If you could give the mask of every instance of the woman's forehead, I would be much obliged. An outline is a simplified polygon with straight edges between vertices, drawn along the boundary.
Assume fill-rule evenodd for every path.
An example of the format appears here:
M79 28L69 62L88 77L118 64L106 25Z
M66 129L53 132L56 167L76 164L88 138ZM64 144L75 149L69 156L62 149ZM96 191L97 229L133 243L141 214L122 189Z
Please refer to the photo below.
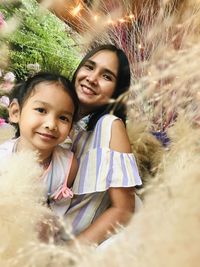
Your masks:
M96 65L97 65L102 68L107 69L111 71L115 74L115 76L117 75L119 63L118 58L115 52L107 50L101 50L96 53L89 58L88 59L87 61L91 62Z

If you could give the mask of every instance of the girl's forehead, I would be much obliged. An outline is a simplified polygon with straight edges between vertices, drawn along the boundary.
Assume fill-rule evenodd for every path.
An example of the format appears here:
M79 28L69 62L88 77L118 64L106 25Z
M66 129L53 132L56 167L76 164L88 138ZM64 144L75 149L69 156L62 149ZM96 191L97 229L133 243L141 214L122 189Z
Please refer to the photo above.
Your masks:
M38 83L34 86L32 88L30 91L29 96L31 97L37 94L45 93L47 92L51 92L53 90L59 90L57 91L61 90L64 91L68 96L68 91L66 89L63 84L58 81L42 81Z
M33 90L33 93L39 92L41 89L41 91L44 90L48 90L57 89L57 90L61 89L67 93L68 95L68 88L65 88L65 87L61 82L57 81L43 81L39 83L34 86L32 92Z
M69 102L73 104L74 107L74 104L73 99L69 92L70 91L66 89L62 83L55 81L49 82L42 82L37 84L30 93L30 94L27 98L27 102L32 103L33 102L37 100L37 101L50 102L55 102L57 101L59 107L59 103Z
M39 82L33 87L37 88L41 88L43 86L53 85L58 86L64 86L58 81L43 81Z

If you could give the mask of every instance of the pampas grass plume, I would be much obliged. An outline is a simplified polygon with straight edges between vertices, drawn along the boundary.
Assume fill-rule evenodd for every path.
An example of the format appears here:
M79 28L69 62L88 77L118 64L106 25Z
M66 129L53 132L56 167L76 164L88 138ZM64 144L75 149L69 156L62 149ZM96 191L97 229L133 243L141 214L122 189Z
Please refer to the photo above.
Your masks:
M15 128L9 124L3 124L5 125L1 125L0 128L0 144L14 137L15 135Z
M0 200L0 237L1 235L0 244L0 266L6 266L5 260L10 260L15 257L18 250L26 246L31 242L38 242L36 228L37 223L41 220L42 216L48 212L46 208L42 204L44 196L44 190L40 179L41 171L40 167L36 164L36 156L30 152L17 153L8 158L6 158L0 162L0 177L1 181L0 192L1 197Z

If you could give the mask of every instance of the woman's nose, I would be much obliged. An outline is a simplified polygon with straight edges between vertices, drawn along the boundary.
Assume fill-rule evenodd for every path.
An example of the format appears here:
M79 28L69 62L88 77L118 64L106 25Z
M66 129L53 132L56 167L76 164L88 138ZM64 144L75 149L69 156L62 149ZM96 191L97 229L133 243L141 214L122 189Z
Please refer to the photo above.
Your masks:
M95 85L98 81L98 74L95 72L93 72L89 74L88 75L86 78L86 80L90 83L94 83Z

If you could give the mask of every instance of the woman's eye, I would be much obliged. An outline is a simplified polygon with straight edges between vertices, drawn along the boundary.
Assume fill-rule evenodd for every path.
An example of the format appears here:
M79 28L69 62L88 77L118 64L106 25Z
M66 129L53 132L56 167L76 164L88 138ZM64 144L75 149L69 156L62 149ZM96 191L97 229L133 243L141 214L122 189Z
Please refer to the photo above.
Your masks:
M112 77L110 75L104 74L103 76L105 80L110 81L112 81Z
M89 70L93 70L94 67L93 66L89 64L85 64L84 67Z
M43 108L36 108L35 110L39 112L40 113L46 113L46 110Z

